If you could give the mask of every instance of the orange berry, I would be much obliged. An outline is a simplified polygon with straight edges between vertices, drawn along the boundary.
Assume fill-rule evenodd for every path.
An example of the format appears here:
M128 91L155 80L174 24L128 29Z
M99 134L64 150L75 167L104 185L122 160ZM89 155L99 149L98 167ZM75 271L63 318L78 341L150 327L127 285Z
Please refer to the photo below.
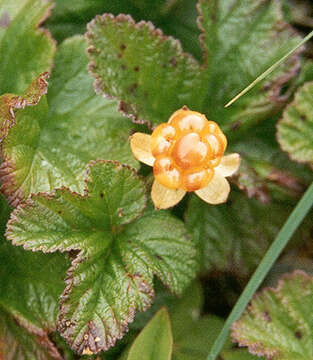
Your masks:
M207 186L211 180L214 174L214 170L212 169L203 169L198 171L187 173L185 173L183 179L183 185L185 190L189 192L198 190Z
M222 157L223 156L218 156L211 160L209 160L208 165L207 163L208 168L213 168L219 165L221 161Z
M188 134L183 136L177 140L173 148L171 155L177 165L183 169L187 169L191 168L198 167L205 164L208 160L211 155L211 148L205 143L201 142L199 134L192 132Z
M155 158L153 169L156 180L165 187L173 189L182 189L188 191L194 191L206 187L211 180L214 174L214 168L219 165L227 145L227 139L219 127L215 122L207 120L205 116L197 112L184 108L177 111L172 115L167 123L159 125L153 132L151 136L151 148L152 154Z
M154 175L156 180L161 184L168 188L172 189L176 189L180 188L181 184L181 175L179 170L175 165L173 160L169 157L158 157L154 163L153 168Z
M156 157L160 155L166 155L168 152L175 137L176 133L176 129L167 123L162 123L164 124L159 125L153 132L151 136L151 151L153 156Z
M197 112L186 110L179 110L173 114L169 121L169 124L176 128L177 131L183 133L192 132L196 132L201 133L206 127L208 122L204 115L201 114Z
M218 156L222 156L226 148L227 142L226 138L222 133L222 137L221 134L209 134L204 137L204 139L205 143L210 145L211 149L212 149L213 157L214 158Z
M217 133L221 131L218 125L213 121L207 121L207 132L212 133Z

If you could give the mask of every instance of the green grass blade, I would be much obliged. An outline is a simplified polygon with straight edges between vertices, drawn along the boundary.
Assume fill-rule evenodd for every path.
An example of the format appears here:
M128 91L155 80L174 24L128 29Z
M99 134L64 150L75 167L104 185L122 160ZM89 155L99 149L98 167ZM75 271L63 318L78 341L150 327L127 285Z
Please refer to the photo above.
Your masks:
M300 47L306 42L313 36L313 31L311 31L303 40L285 55L279 60L270 67L263 73L258 77L248 86L237 95L224 106L228 107L236 101L242 96L245 94L259 82L261 81L281 64L291 55Z
M207 360L215 360L222 348L228 336L229 330L233 323L239 319L245 308L264 279L268 272L287 244L293 234L301 223L313 204L313 181L312 183L294 209L281 229L275 240L270 247L241 295L225 323L223 328L212 347Z

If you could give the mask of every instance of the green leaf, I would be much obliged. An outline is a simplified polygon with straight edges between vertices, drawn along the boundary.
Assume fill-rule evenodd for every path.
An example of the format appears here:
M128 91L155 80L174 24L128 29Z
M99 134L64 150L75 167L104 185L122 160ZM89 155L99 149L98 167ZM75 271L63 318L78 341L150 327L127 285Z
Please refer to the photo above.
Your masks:
M210 118L218 120L227 132L235 126L237 128L249 126L264 118L281 106L286 99L280 93L282 86L295 76L299 67L299 61L297 53L292 57L264 83L259 85L252 91L229 108L225 109L224 105L241 90L271 65L279 59L301 40L284 21L280 6L280 1L246 0L201 0L199 6L201 17L201 25L204 30L203 45L207 54L208 88L205 105Z
M65 269L69 265L62 254L41 254L27 253L21 248L14 247L4 238L3 234L10 210L5 200L1 195L0 202L0 229L1 233L0 238L0 358L11 360L61 359L60 355L52 342L48 339L48 333L55 331L58 308L58 300L64 288Z
M19 325L17 321L11 316L0 308L0 358L7 360L62 360L62 358L55 346L49 339L47 335L38 335L29 333L26 329Z
M193 235L193 239L198 249L198 253L203 271L229 271L240 277L246 277L256 268L266 251L271 242L288 216L291 210L290 206L277 203L264 204L254 199L248 199L241 193L232 190L228 203L217 206L212 206L205 203L195 196L192 197L185 214L186 226ZM298 239L305 239L307 232L298 233Z
M283 277L276 289L266 289L252 300L251 305L241 318L233 326L232 335L234 340L238 342L240 346L248 346L250 352L259 355L265 355L268 359L301 360L306 360L313 359L313 319L312 315L313 297L313 278L298 270L291 275Z
M0 253L0 306L15 317L29 329L41 336L56 329L56 322L58 311L58 299L64 289L64 284L65 272L69 263L62 254L37 254L26 252L21 248L14 247L11 243L4 238L3 234L9 215L10 210L5 200L1 195L0 220L1 218Z
M170 38L166 38L142 22L135 25L132 19L122 16L115 18L109 15L97 17L90 23L88 32L91 63L90 68L96 79L95 86L97 90L122 100L121 110L139 120L147 120L155 124L166 121L173 111L178 109L183 103L191 108L204 112L212 119L219 122L227 133L236 128L244 128L250 126L278 110L287 99L291 91L281 94L282 87L295 76L300 66L298 51L269 78L265 84L257 86L250 94L229 109L223 108L228 100L242 88L253 80L274 62L280 58L300 41L283 19L279 1L265 2L261 0L252 1L247 0L219 1L202 0L199 4L200 26L203 33L202 38L205 54L203 61L207 68L200 69L198 64L184 56ZM192 36L197 32L192 29ZM139 68L143 71L133 71Z
M172 352L173 340L170 321L166 308L162 308L150 321L141 332L134 342L131 347L128 355L127 360L170 360Z
M203 301L202 289L197 282L190 287L189 287L180 300L173 303L170 309L170 315L174 340L173 355L172 360L206 360L208 349L213 343L216 337L223 325L223 320L213 315L209 315L201 316Z
M64 42L60 47L55 60L55 67L51 79L47 98L43 97L37 106L27 107L16 112L15 123L2 145L2 151L3 163L1 169L2 190L12 205L16 205L32 193L49 191L57 187L67 186L73 191L83 193L83 177L86 164L93 159L101 159L116 160L137 167L138 163L131 153L128 140L133 124L118 113L116 103L95 95L92 86L92 79L88 74L86 68L88 60L85 54L86 44L82 37L74 37ZM0 107L0 112L10 113L7 108ZM7 118L8 123L12 123L12 119ZM38 80L35 84L43 84Z
M58 299L64 289L64 281L66 268L68 264L63 255L59 254L47 255L29 253L20 248L17 248L4 239L0 239L0 305L16 317L28 327L39 333L55 331L56 327L56 322L58 311Z
M59 329L74 350L80 353L94 353L113 346L116 340L122 337L127 330L128 323L133 320L136 309L143 311L150 306L153 296L153 275L155 274L175 293L181 293L195 274L196 266L194 245L188 240L185 228L181 222L165 212L147 212L137 220L145 206L145 186L132 170L117 163L100 161L94 163L89 167L84 196L72 193L67 189L58 189L52 195L42 194L34 196L24 205L15 210L8 225L7 236L17 245L23 245L25 249L40 250L47 252L76 250L78 254L68 272L67 285L61 300L61 311L59 319Z
M193 284L186 290L181 298L168 302L170 316L173 335L174 340L172 360L207 360L208 350L212 345L223 326L224 320L214 315L210 314L203 315L204 310L203 307L203 291L199 282L193 282ZM257 358L249 354L246 350L234 348L230 338L225 345L221 355L221 360L257 360Z
M31 82L41 73L50 69L55 51L55 45L53 40L47 31L42 29L38 29L38 25L48 16L52 5L52 1L38 0L21 0L13 2L10 0L2 0L0 6L0 51L1 55L0 62L0 94L7 93L23 93Z
M166 121L173 112L184 105L198 109L201 105L201 100L203 96L203 91L201 75L202 71L198 63L189 55L183 53L179 42L163 35L161 31L153 27L151 23L140 22L136 24L130 16L120 15L116 17L106 14L96 17L88 26L89 56L91 60L90 70L96 79L95 86L97 92L107 94L121 100L120 109L126 113L131 114L136 121L148 121L154 125Z
M277 138L283 150L288 152L291 159L301 162L307 162L313 166L313 82L308 82L301 88L297 92L294 100L285 110L282 118L278 124Z
M0 305L16 317L28 327L39 333L55 331L56 327L56 322L58 311L58 300L64 288L64 283L65 273L68 263L62 254L35 254L26 252L21 248L17 248L4 239L0 239Z

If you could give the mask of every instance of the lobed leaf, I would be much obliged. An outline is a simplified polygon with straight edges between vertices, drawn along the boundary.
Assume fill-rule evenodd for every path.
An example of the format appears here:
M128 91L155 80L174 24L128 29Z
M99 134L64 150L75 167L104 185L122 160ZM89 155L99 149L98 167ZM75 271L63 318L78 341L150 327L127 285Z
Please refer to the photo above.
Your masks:
M13 3L11 0L2 0L0 6L0 51L1 55L0 62L0 95L4 93L14 93L21 94L25 92L31 82L42 73L50 69L55 51L55 44L48 31L37 27L44 21L49 14L52 6L52 2L43 0L20 0Z
M92 86L92 79L88 74L86 68L88 60L85 54L86 45L83 37L75 37L65 41L59 48L55 61L55 67L51 78L48 96L42 98L37 106L29 106L24 109L17 110L13 121L11 117L11 107L0 106L0 117L2 113L6 124L14 124L4 141L1 149L3 160L0 171L0 176L2 183L2 190L12 205L16 206L21 200L25 199L32 193L49 191L57 187L67 186L73 191L83 193L83 175L86 164L93 159L107 159L118 160L133 166L138 166L129 148L128 139L133 125L118 113L116 103L102 98L95 95ZM34 104L46 90L45 74L34 82L26 96L21 100L24 106ZM31 103L29 98L34 99Z
M233 325L232 334L234 341L238 342L240 346L248 346L250 352L259 355L265 355L267 359L302 360L313 359L313 318L312 314L313 292L313 278L300 271L293 272L293 274L283 277L276 289L266 289L261 293L255 296L247 310L241 318Z
M66 282L66 288L62 296L59 329L75 351L85 354L95 353L113 346L116 340L122 337L127 330L128 323L133 320L136 309L143 311L150 306L154 294L153 287L153 275L155 274L175 293L180 293L187 285L196 272L195 251L193 245L187 238L186 231L182 223L165 212L147 212L137 220L144 208L146 199L144 185L131 169L115 162L93 162L89 168L84 196L72 193L67 189L58 189L52 195L42 194L33 197L15 210L8 225L7 236L16 245L23 245L25 249L40 250L47 252L76 250L78 254L72 263Z
M173 340L170 321L166 308L161 308L154 316L144 328L138 336L134 342L131 347L128 355L127 360L143 360L147 359L156 360L170 360L171 358L173 344Z
M277 129L277 135L278 141L284 151L287 151L291 159L301 162L305 162L313 166L313 82L307 82L304 86L297 91L294 101L290 104L289 104L285 110L282 118L278 124Z
M87 38L90 46L88 51L91 62L89 68L96 80L94 85L97 92L106 94L121 100L120 109L124 112L131 115L135 121L147 121L155 125L166 121L173 112L184 105L197 109L201 108L202 88L201 67L190 55L183 53L180 43L172 38L164 36L160 30L154 28L152 24L142 21L136 24L130 16L121 15L114 17L108 13L102 16L97 16L88 26Z

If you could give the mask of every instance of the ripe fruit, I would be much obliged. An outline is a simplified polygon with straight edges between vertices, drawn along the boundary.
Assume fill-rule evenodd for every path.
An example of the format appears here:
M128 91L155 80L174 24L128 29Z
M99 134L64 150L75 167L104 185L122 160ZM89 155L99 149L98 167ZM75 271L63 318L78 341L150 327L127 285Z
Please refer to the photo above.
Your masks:
M227 145L226 137L215 122L207 120L203 114L183 108L175 112L171 117L168 122L160 125L154 130L151 136L151 151L155 159L153 167L155 179L164 186L171 189L181 189L189 192L201 189L207 186L214 175L214 169L220 162Z

